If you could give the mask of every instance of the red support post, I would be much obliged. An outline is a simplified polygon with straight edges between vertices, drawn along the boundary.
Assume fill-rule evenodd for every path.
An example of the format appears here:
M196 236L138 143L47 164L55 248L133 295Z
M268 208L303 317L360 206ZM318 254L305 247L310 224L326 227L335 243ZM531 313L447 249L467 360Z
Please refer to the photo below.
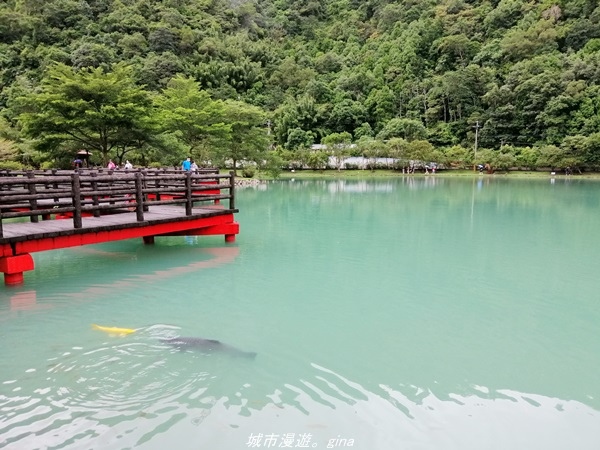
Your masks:
M0 257L0 272L4 272L4 280L6 285L11 285L22 284L24 280L23 272L35 269L34 268L34 262L30 254L26 253L21 255Z

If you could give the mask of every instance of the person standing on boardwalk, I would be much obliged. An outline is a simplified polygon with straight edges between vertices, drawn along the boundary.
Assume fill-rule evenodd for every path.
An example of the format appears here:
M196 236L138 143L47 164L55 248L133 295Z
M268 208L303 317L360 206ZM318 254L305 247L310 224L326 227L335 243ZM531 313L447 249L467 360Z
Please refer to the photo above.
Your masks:
M108 163L107 168L110 170L112 170L116 169L116 165L112 160L111 158Z
M190 171L191 169L191 160L189 156L187 159L183 161L182 166L182 170L186 171Z
M128 170L133 168L133 165L127 160L125 164L124 169Z

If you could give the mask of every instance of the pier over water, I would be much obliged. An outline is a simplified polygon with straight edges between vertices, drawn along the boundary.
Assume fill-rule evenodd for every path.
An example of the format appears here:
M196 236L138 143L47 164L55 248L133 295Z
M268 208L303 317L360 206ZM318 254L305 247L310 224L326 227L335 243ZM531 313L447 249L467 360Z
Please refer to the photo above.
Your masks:
M141 237L147 245L153 243L156 236L190 235L225 235L225 242L234 242L240 226L234 219L235 207L235 187L234 173L220 174L218 170L206 169L195 173L161 169L121 171L88 170L66 171L0 171L0 268L6 284L19 284L23 282L23 272L34 269L32 252ZM13 220L26 217L27 222Z

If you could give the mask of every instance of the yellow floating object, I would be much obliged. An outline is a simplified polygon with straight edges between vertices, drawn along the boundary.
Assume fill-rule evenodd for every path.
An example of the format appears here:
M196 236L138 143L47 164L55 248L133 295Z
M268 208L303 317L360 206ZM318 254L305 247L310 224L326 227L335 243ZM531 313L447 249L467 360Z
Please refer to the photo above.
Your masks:
M124 335L130 334L135 332L137 330L135 329L123 328L115 327L111 327L101 326L96 324L92 324L92 329L103 331L111 334Z

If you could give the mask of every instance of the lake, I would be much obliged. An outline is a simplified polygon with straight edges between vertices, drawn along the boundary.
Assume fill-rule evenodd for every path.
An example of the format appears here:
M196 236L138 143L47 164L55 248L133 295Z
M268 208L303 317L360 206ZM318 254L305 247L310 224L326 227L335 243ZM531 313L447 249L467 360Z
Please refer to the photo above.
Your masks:
M600 312L599 277L600 183L588 180L566 179L513 180L501 177L447 178L436 176L357 180L287 180L236 191L240 232L235 244L225 244L222 236L157 238L153 246L134 240L34 254L36 271L26 273L23 287L0 287L0 449L142 449L351 448L364 450L413 449L591 449L600 449ZM138 330L124 336L92 329L92 324ZM201 340L165 341L179 336L220 340L222 345Z

